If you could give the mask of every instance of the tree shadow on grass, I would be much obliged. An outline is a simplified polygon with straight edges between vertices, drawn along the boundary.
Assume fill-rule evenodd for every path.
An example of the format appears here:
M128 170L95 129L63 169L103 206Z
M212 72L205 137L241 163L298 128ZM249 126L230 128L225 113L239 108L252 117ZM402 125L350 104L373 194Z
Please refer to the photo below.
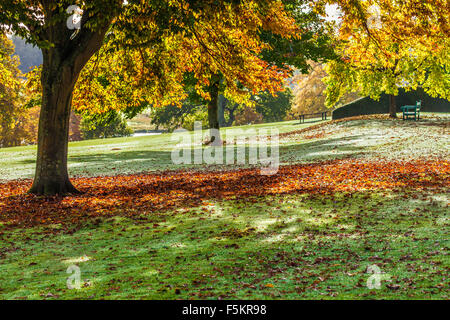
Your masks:
M92 285L80 290L60 290L60 286L52 287L52 293L60 295L60 299L77 298L102 297L107 293L109 298L130 298L179 299L216 297L229 298L282 298L364 297L369 291L365 284L370 275L366 271L368 265L376 264L381 270L394 276L390 284L400 284L396 291L382 283L382 288L370 293L372 298L422 297L424 290L437 289L435 297L445 297L445 289L440 285L445 269L445 248L435 244L445 238L445 229L435 224L445 211L445 201L440 207L399 195L388 197L384 194L365 191L350 196L341 193L300 197L296 195L216 202L213 211L186 207L184 213L171 210L160 215L148 215L146 219L105 219L100 223L86 227L70 236L51 235L45 238L34 229L32 234L15 234L2 252L6 258L3 262L5 284L1 293L10 298L41 293L58 280L69 264L78 263L82 269L84 281L91 279ZM426 214L418 216L413 209L423 205L429 209ZM20 287L24 279L27 283L27 293ZM92 259L79 261L83 256Z
M205 163L195 165L193 159L194 152L192 148L191 153L191 164L185 164L175 165L171 159L172 154L168 151L125 151L93 154L72 156L69 156L69 161L71 165L71 171L87 170L92 169L95 176L96 171L104 172L114 167L115 170L108 172L113 175L120 173L122 168L128 172L153 171L164 169L175 169L210 166ZM317 160L325 160L337 158L341 155L339 152L357 154L363 153L364 146L355 146L351 143L366 136L361 135L357 135L351 137L323 139L318 141L308 142L293 146L280 145L279 147L281 156L287 153L298 152L301 157L307 157L320 151L330 151L329 156L316 156ZM236 169L236 163L228 166L219 164L217 167L223 168ZM246 164L242 167L248 166L249 151L248 146L245 146L246 156ZM226 162L226 151L223 147L223 161ZM236 151L237 145L234 151L235 162L237 158ZM178 151L181 155L184 150ZM214 168L214 164L209 167ZM272 147L268 144L268 148Z
M116 175L152 171L172 169L176 169L182 167L179 165L174 165L171 159L171 152L163 151L121 151L119 152L113 152L93 154L83 155L69 156L69 170L72 175L94 176L101 175Z
M26 159L22 160L19 160L15 162L18 164L26 165L29 164L35 164L36 162L36 160L34 159Z
M83 155L69 156L69 160L72 162L88 163L91 162L103 162L101 163L119 161L142 160L146 160L150 161L163 159L165 160L170 159L171 153L166 151L122 151L120 152L114 152L93 154Z

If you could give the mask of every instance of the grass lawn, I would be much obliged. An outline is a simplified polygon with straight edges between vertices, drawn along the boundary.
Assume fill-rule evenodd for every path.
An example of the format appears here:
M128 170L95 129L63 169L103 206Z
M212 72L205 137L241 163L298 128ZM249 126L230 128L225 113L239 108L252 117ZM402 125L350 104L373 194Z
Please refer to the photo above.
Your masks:
M218 180L213 166L207 182L215 188L187 190L190 185L174 176L168 180L163 180L168 173L160 171L157 180L145 183L137 176L130 176L130 186L109 180L112 189L105 194L88 188L84 196L50 199L46 208L42 199L20 195L30 181L11 180L31 177L35 147L0 149L0 174L5 181L0 187L0 240L0 298L7 299L383 299L449 299L450 249L448 197L449 119L430 116L418 123L378 118L329 123L300 130L322 122L266 124L259 127L276 127L283 133L280 137L280 159L289 174L263 180L246 171L246 180ZM169 169L185 169L171 165L170 152L174 144L169 135L85 141L70 144L70 172L78 176L119 175ZM46 210L52 210L80 217L75 223L70 215L59 221L34 221L26 219ZM68 266L77 265L81 273L81 289L67 289ZM170 207L162 209L152 207L156 200L144 197L159 193L163 202L171 201ZM371 267L381 272L379 289L367 286L368 279L374 279ZM325 190L317 192L303 184L311 180ZM203 186L199 176L191 175L194 188ZM84 202L97 210L85 211ZM117 197L117 202L110 204L108 197ZM255 188L247 192L246 182ZM22 215L20 224L16 214L20 211ZM80 180L80 187L91 180ZM384 163L378 168L372 163ZM345 165L349 172L340 171Z
M171 151L178 142L177 138L180 134L165 133L160 135L90 140L69 143L69 172L71 176L90 176L124 174L146 171L151 171L182 168L187 166L174 165L171 160ZM0 181L5 180L32 178L34 174L37 146L26 146L24 147L0 148ZM291 121L274 124L272 123L238 127L244 130L252 129L272 128L276 127L280 133L288 132L297 130L320 123L319 119L312 119L300 125L298 121ZM207 135L208 131L204 129L204 134Z

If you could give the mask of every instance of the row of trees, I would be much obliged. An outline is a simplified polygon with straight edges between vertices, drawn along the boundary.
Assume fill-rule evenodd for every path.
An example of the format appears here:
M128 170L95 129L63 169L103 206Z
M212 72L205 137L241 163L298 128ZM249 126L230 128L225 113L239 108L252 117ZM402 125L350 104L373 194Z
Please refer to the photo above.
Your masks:
M274 96L266 91L251 97L253 106L246 104L240 104L229 100L223 95L219 95L217 106L217 121L220 127L228 127L232 125L250 124L266 122L277 122L285 120L292 106L293 95L288 87L283 91L278 93ZM207 105L201 103L197 104L187 101L185 101L182 106L172 105L156 108L150 108L150 114L151 122L157 129L162 128L172 131L181 127L188 130L193 130L195 121L201 121L205 128L210 128L208 109Z
M34 182L30 192L38 194L61 194L77 191L70 182L67 170L67 148L70 116L72 107L79 113L100 114L117 111L132 115L150 106L154 108L175 105L207 105L209 127L216 130L225 119L220 117L220 108L231 110L236 105L257 105L261 97L283 91L285 79L292 76L293 66L302 72L308 71L308 61L319 62L329 60L327 71L327 105L333 105L347 93L356 91L376 97L381 90L395 95L396 88L400 85L412 88L421 85L433 95L449 96L448 51L449 16L447 0L404 1L380 0L226 0L222 1L166 0L107 0L75 1L82 10L81 29L71 31L66 10L74 1L38 0L5 0L0 3L0 29L14 33L42 49L43 66L29 77L28 88L34 96L32 100L40 104L37 163ZM323 19L328 4L337 4L342 10L342 20L338 31L328 28ZM374 7L378 9L377 24L370 23L369 9ZM211 142L220 144L220 137L211 136Z

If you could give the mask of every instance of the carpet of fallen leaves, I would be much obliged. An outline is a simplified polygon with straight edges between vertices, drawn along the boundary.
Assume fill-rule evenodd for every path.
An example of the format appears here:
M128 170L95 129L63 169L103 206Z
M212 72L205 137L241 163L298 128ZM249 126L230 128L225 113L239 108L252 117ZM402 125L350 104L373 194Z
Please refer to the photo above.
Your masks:
M353 159L344 159L308 164L300 164L280 167L277 174L270 176L261 175L258 168L227 171L208 172L190 171L173 171L128 175L73 179L73 183L84 194L62 197L39 197L25 193L33 181L27 180L18 180L0 184L0 221L8 222L10 227L56 224L60 223L65 227L82 222L87 219L100 216L105 217L118 215L135 216L161 210L206 205L212 199L238 199L269 195L293 193L326 194L338 192L353 192L365 190L398 189L426 190L433 192L445 192L449 186L449 163L444 160L439 161L384 162L378 161L366 162Z

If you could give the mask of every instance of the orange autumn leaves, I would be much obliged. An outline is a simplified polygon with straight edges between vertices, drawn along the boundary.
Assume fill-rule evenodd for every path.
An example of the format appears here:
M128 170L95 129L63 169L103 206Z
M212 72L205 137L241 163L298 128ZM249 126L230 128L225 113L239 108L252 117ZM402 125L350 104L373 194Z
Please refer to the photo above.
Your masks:
M225 96L232 98L235 102L250 103L250 93L254 94L266 90L273 93L283 90L284 81L289 75L290 67L279 68L264 61L259 55L263 49L268 49L269 45L261 41L260 36L261 29L269 30L286 38L298 37L299 31L293 19L284 11L282 3L278 1L272 2L264 14L258 12L257 4L250 0L237 7L229 6L227 11L221 13L221 19L199 21L192 31L194 36L191 40L187 38L182 39L182 51L186 53L186 70L192 72L197 82L195 89L204 99L209 100L209 93L203 88L209 85L210 79L216 74L223 74L225 89Z
M270 47L260 39L261 30L268 30L288 39L301 36L295 21L285 10L281 1L266 2L267 8L257 2L248 0L237 4L230 4L213 14L196 14L196 21L193 26L186 27L180 20L180 27L188 29L183 32L165 35L162 40L155 42L152 46L115 50L107 44L91 60L83 70L74 91L73 102L74 109L80 112L103 113L111 109L118 110L145 105L162 106L173 104L181 104L188 94L184 80L188 73L196 79L193 85L196 92L206 100L210 99L207 88L212 77L217 74L222 74L224 81L224 95L239 103L251 103L251 94L267 90L273 94L284 89L284 80L289 77L290 67L286 65L281 68L264 61L260 55L261 51ZM184 1L179 1L181 8L187 12L189 6L183 6Z
M310 164L300 164L281 167L278 173L272 176L261 176L258 169L242 169L230 171L207 172L177 171L108 177L78 178L73 180L74 185L85 194L74 196L45 198L24 194L30 186L31 180L11 181L0 185L0 221L9 222L11 226L24 226L61 223L66 226L79 223L90 218L120 215L133 216L171 209L200 206L211 200L234 199L294 193L325 194L340 192L352 192L368 190L396 189L433 190L433 192L444 192L450 185L449 180L450 164L445 161L379 162L368 162L352 159L346 159Z

